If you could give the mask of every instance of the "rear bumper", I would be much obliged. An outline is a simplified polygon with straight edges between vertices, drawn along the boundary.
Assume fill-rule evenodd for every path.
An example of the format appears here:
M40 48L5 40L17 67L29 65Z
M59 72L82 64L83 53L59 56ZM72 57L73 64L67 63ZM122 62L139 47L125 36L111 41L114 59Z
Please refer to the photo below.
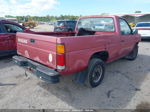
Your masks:
M31 72L33 73L42 80L46 81L47 82L51 83L55 84L53 83L58 83L59 81L60 74L53 69L47 68L49 67L43 66L43 65L30 60L24 57L20 56L13 56L13 60L17 65L27 69Z

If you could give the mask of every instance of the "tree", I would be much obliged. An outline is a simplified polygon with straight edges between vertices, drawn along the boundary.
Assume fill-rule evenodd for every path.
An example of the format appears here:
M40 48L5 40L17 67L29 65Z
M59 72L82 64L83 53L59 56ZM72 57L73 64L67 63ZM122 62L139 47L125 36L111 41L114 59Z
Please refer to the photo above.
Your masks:
M135 11L135 13L142 13L142 11Z
M48 15L46 16L32 16L29 15L25 16L19 16L15 17L17 18L19 22L24 21L26 19L42 22L54 22L58 20L66 20L64 19L73 20L77 20L80 16L67 15L53 16Z
M101 15L109 15L109 13L101 13Z

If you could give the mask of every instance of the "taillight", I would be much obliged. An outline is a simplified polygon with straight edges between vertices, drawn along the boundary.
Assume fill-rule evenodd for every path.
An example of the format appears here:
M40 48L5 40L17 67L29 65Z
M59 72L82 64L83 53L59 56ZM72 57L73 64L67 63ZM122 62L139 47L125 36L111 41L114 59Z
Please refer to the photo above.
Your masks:
M57 53L65 53L65 48L64 44L58 44L57 47Z
M57 44L57 49L56 47L57 53L57 69L60 70L64 70L65 68L65 48L64 44Z

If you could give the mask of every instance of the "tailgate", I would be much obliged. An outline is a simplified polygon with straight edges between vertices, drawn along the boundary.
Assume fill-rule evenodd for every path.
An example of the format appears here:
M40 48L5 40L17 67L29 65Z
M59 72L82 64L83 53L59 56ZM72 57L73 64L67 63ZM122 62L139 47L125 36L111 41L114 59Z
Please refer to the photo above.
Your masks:
M57 37L48 36L42 35L31 34L25 33L17 33L17 50L18 54L34 61L38 62L51 68L56 68L56 45Z

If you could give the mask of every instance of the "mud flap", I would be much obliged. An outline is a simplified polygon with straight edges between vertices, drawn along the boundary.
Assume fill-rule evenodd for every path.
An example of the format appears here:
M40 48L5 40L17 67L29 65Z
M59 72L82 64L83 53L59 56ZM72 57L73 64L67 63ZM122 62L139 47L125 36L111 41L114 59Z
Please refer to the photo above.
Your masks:
M81 84L85 83L87 76L87 69L84 70L84 71L76 73L75 76L74 82L75 81L77 83Z

